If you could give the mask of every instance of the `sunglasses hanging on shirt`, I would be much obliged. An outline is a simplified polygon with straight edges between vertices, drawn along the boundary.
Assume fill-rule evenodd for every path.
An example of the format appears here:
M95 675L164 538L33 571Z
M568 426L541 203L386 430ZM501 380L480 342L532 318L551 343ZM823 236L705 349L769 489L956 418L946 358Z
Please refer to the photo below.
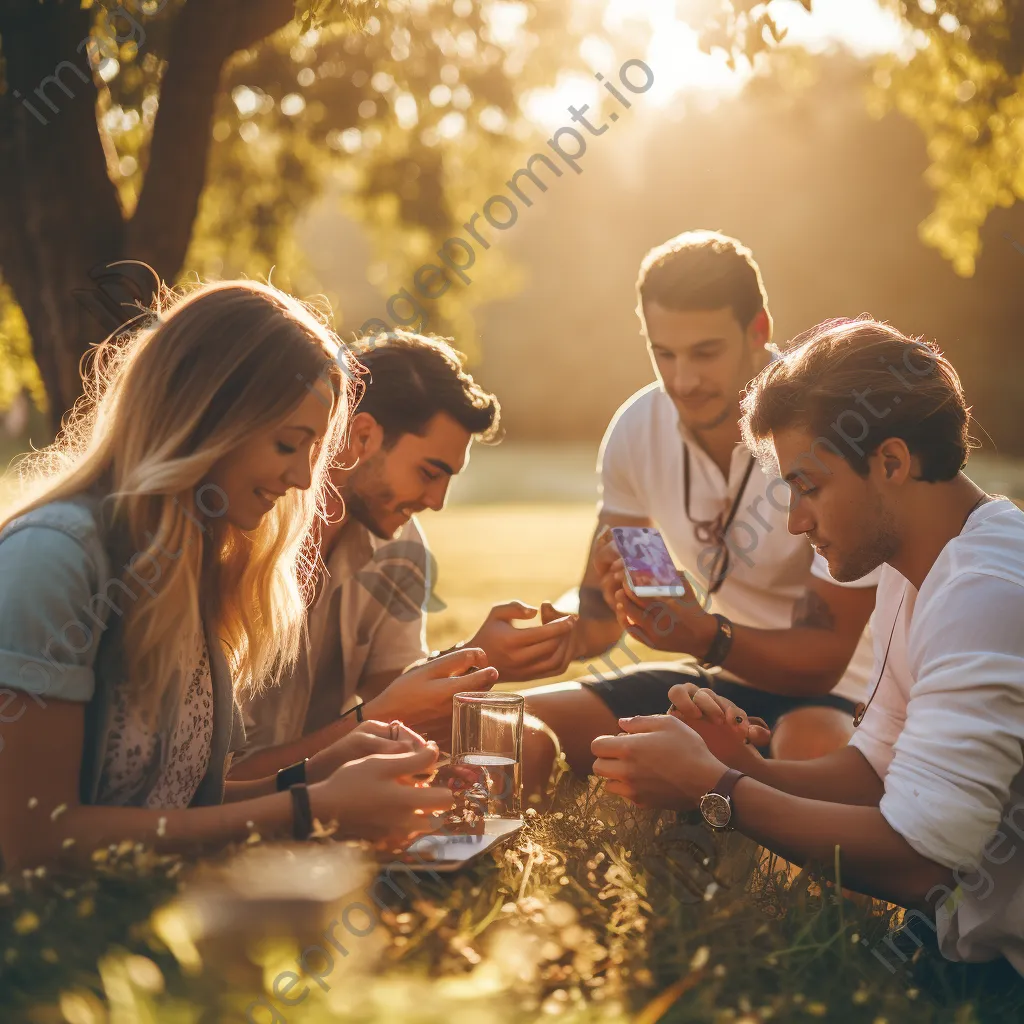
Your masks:
M691 514L690 458L688 444L683 443L684 507L687 518L694 528L694 536L700 544L714 547L715 555L708 578L707 595L711 596L720 590L731 569L730 552L727 543L727 535L736 515L757 459L751 454L737 494L728 507L712 520L694 520Z

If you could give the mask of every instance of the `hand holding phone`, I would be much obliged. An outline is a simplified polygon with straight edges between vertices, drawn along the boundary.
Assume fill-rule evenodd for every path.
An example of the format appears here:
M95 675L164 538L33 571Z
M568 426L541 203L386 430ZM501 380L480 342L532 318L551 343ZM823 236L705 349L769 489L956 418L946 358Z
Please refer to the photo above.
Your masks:
M686 587L677 570L660 531L651 527L614 527L611 533L623 560L626 584L631 592L639 597L654 597L658 598L681 597L686 594Z

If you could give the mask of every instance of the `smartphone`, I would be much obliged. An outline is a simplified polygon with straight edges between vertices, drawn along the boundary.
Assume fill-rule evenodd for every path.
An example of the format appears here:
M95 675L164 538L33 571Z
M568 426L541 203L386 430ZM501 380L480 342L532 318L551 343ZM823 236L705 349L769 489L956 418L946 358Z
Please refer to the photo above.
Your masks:
M394 864L413 872L454 872L468 865L482 854L512 839L524 826L524 819L484 819L484 833L473 835L455 834L443 831L427 834L414 839L398 856Z
M686 593L684 585L662 536L657 529L646 527L614 527L611 533L624 562L626 581L630 590L639 597L682 597Z

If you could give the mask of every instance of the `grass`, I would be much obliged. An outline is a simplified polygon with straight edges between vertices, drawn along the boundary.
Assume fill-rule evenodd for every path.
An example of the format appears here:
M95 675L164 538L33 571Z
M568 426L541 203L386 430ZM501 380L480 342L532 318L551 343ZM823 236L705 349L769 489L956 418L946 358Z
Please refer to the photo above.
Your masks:
M462 873L411 885L405 875L374 917L352 916L353 899L368 905L366 851L347 845L285 846L258 842L196 865L151 855L129 843L97 853L90 871L12 879L0 891L0 1020L14 1024L198 1024L237 1021L307 1024L341 1020L370 1024L507 1024L555 1017L572 1022L749 1024L766 1020L930 1024L1012 1021L1024 1018L1024 993L993 970L949 965L925 943L885 938L898 919L891 907L843 898L833 883L842 858L815 874L762 858L753 844L737 835L712 836L691 818L656 817L563 776L549 814L532 816L519 844ZM445 606L429 620L430 643L440 647L472 635L494 601L517 597L537 604L577 583L592 525L591 505L456 507L423 523L439 564L437 594ZM308 954L339 916L366 937L345 939L346 955Z
M352 912L357 903L369 906L359 853L348 846L252 847L185 872L177 859L153 859L130 846L103 852L88 875L31 877L6 896L0 927L0 996L6 1021L112 1024L244 1021L445 1024L466 1021L511 1024L555 1017L572 1022L752 1024L766 1020L928 1024L1019 1021L1024 1010L1024 993L993 970L952 966L910 940L885 939L896 919L891 908L843 899L829 879L761 858L753 844L736 835L712 836L690 818L657 817L563 778L551 814L532 815L519 843L460 874L415 883L398 874L400 895L378 886L381 910ZM327 934L344 941L345 956L325 956ZM350 934L330 923L355 921Z

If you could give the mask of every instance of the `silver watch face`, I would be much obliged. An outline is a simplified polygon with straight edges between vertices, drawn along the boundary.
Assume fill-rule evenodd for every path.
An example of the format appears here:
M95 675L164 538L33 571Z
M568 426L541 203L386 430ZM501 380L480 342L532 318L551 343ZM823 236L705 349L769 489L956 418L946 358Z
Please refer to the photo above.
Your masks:
M731 819L732 814L731 801L726 797L714 792L703 795L699 806L702 814L707 823L715 828L723 828L727 827Z

